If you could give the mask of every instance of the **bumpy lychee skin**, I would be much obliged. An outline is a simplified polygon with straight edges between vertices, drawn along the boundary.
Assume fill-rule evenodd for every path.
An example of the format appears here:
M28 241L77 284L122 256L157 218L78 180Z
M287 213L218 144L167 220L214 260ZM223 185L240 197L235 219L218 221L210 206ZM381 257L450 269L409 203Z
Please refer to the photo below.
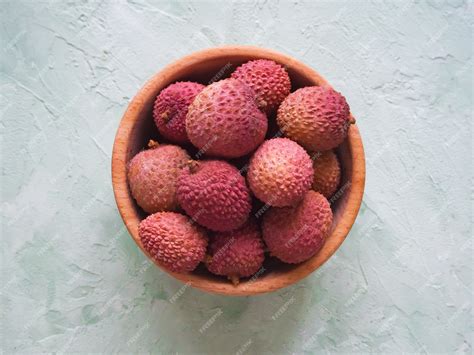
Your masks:
M325 197L319 193L311 190L306 195L302 202L295 207L273 208L266 212L263 218L262 226L263 238L271 254L286 263L299 263L309 259L317 253L322 247L327 237L331 227L333 215L329 203Z
M251 208L251 199L250 192L243 177L237 168L224 161L211 160L209 161L201 161L191 162L188 168L183 171L178 180L178 184L177 195L180 205L191 218L201 225L215 231L228 231L238 228L244 224L248 218Z
M329 150L336 147L343 142L347 134L351 121L349 107L344 97L333 89L326 87L312 86L299 89L292 93L283 101L278 110L277 117L277 123L284 134L310 151L320 151Z
M153 213L161 211L172 211L177 209L178 205L176 193L177 178L189 159L189 156L184 149L173 145L158 145L157 147L143 151L134 156L128 166L128 180L132 195L135 199L138 205L147 213Z
M186 133L185 122L189 106L197 95L205 86L201 84L192 82L178 82L168 86L160 92L155 101L153 115L155 123L160 133L166 138L175 143L189 143L189 140Z
M258 109L252 89L237 79L225 79L208 86L198 94L189 108L186 120L186 131L191 143L208 155L229 158L236 158L247 154L254 150L264 139L267 129L267 116Z
M302 199L311 186L313 178L313 170L311 158L301 146L287 138L274 138L263 143L251 158L247 176L250 188L257 198L269 205L280 207L293 205Z
M149 216L140 223L139 228L139 235L143 246L157 263L171 271L181 273L189 272L195 269L198 265L204 259L208 242L208 239L204 229L194 224L188 217L178 213L172 212L159 212Z
M233 231L218 233L211 238L208 250L209 256L206 265L209 271L214 274L227 276L234 284L238 284L240 278L252 276L261 268L264 260L264 245L259 228L254 220L249 220L242 228Z
M242 81L252 88L256 96L258 106L263 110L268 113L275 111L286 96L290 95L291 85L289 76L285 69L279 64L271 60L262 59L250 61L240 66L232 73L231 77Z
M328 199L335 193L340 183L341 177L341 169L339 161L334 151L330 150L331 151L318 152L313 155L314 178L313 180L312 189L324 195Z

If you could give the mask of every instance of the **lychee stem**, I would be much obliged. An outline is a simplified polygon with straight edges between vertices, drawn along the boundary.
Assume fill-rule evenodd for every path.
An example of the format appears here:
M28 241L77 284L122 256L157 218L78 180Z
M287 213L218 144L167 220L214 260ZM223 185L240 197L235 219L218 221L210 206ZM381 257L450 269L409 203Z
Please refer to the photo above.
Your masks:
M204 262L206 265L210 264L212 260L212 256L208 254L206 254L204 258Z
M262 99L257 101L257 105L260 110L265 111L266 108L268 104L267 103L265 100Z
M355 124L356 122L355 118L351 116L350 120L350 124Z
M198 161L194 160L188 160L187 164L189 168L191 173L195 173L197 170L200 164Z
M158 147L159 145L159 143L157 141L150 139L147 145L149 149L154 149Z
M169 110L166 110L166 111L162 113L160 117L161 117L161 119L165 122L163 123L168 123L170 121L171 117L170 113L169 115Z
M237 286L239 283L239 278L237 274L231 274L229 275L228 276L228 277L231 281L234 286Z

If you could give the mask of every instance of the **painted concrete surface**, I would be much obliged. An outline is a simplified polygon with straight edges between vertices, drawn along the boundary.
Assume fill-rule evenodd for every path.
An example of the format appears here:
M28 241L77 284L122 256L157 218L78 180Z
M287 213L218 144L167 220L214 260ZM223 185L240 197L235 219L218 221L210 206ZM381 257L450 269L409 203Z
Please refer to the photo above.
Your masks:
M428 1L260 1L256 2L30 1L2 1L0 5L1 31L1 244L1 348L5 354L43 352L72 353L279 353L472 353L473 327L472 312L472 2L464 0ZM115 131L129 100L147 79L166 64L192 51L222 44L253 44L276 49L294 56L313 66L346 95L363 135L367 158L367 182L365 200L353 230L336 255L319 271L293 287L259 297L231 298L209 295L182 285L151 265L128 237L116 209L111 187L110 158Z

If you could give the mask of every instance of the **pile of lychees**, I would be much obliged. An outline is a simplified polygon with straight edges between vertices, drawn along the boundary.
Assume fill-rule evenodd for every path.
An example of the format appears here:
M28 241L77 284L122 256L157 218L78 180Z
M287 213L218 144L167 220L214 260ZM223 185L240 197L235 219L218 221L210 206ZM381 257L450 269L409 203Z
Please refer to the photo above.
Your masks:
M336 192L341 179L340 163L333 149L344 141L351 122L349 107L344 97L330 87L318 86L305 87L292 92L290 78L285 68L273 61L260 59L248 62L240 66L227 78L206 86L196 82L175 82L161 91L154 104L153 118L164 143L150 142L148 149L140 152L128 164L128 178L131 192L137 203L149 216L139 224L139 235L143 246L159 265L171 271L182 273L193 271L202 261L211 273L226 276L236 285L240 278L251 277L261 269L266 252L285 263L300 263L314 256L322 247L330 231L333 217L328 199ZM278 127L273 133L270 127Z

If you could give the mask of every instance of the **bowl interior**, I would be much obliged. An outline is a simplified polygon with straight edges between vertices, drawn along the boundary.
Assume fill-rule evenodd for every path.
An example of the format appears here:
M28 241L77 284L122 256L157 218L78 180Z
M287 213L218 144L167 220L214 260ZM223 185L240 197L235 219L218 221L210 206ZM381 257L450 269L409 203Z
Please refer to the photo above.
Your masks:
M132 101L120 125L115 142L112 164L114 189L119 210L133 238L146 254L138 237L137 228L138 224L146 215L135 202L130 193L126 179L126 165L133 156L145 147L150 139L166 142L159 134L154 124L152 116L153 104L158 93L169 84L178 81L194 81L206 84L228 77L237 66L249 60L263 58L272 59L286 67L292 81L292 91L305 86L316 85L329 85L321 76L305 65L292 58L276 52L249 47L232 47L204 51L193 54L172 64L154 76L140 91ZM342 180L339 190L331 202L334 216L332 230L322 250L308 261L295 265L284 264L273 258L267 257L263 267L253 278L242 280L238 286L232 285L226 278L212 275L201 265L191 274L177 274L164 270L173 276L195 287L211 292L235 295L244 295L268 292L290 285L311 273L330 257L343 241L353 223L361 202L365 169L362 145L357 127L352 125L347 139L337 149L342 169ZM274 115L269 117L269 131L266 137L271 138L277 131ZM186 146L192 156L198 151L193 146ZM243 164L244 158L234 161L235 165ZM354 163L358 165L359 169L354 169Z

